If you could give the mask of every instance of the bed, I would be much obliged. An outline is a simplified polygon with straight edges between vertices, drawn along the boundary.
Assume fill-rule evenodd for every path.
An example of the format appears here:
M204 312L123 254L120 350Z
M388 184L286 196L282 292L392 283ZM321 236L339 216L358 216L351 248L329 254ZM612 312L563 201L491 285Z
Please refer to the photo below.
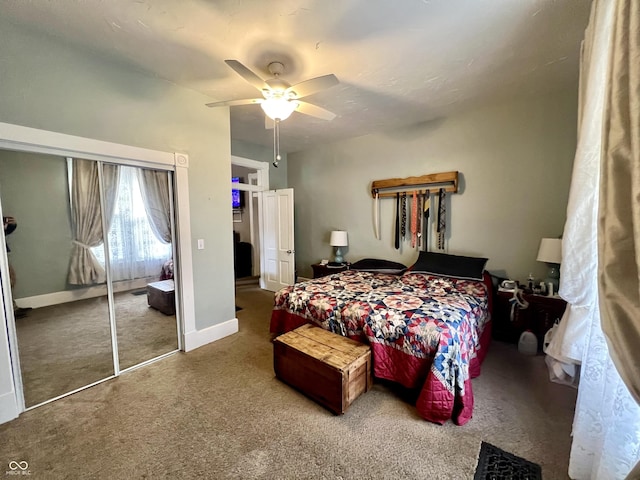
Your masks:
M310 322L332 332L368 343L372 348L374 377L391 381L418 392L416 407L420 416L429 421L441 424L451 419L455 424L464 425L472 416L474 402L471 379L478 376L490 339L491 279L483 269L487 259L421 252L418 260L409 271L381 268L353 269L290 286L275 293L270 328L272 333L278 335Z

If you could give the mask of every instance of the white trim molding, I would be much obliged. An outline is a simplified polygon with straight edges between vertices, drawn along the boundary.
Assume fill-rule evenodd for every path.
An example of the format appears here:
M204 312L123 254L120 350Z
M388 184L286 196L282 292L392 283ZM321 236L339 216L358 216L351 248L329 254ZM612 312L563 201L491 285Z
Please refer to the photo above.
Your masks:
M179 343L186 350L186 332L196 331L195 318L195 307L191 227L190 218L190 205L188 185L188 170L189 160L188 155L176 153L175 184L175 214L177 227L176 232L178 251L177 267L179 270L178 295L181 323L182 338Z
M233 318L233 319L208 327L202 330L194 330L185 333L185 352L189 352L202 346L216 341L230 335L234 334L238 332L238 318Z
M124 164L135 164L140 165L149 164L171 166L176 165L176 154L92 139L0 122L0 148L12 150L51 154L66 157L80 157L84 159L106 161L125 160Z
M4 394L0 394L0 424L7 422L14 419L18 417L20 410L17 403L17 398L15 393L16 392L12 391Z
M189 168L189 156L186 154L176 152L174 155L175 161L175 165L181 167L185 168Z
M78 289L55 292L27 297L17 298L16 302L19 307L26 308L38 308L81 300L91 298L106 296L108 291L105 283L101 285ZM150 277L140 279L119 281L113 283L113 292L117 293L146 288L146 285L151 282L157 281L157 277Z
M256 170L257 180L257 184L255 185L247 183L232 183L231 188L245 191L257 192L262 191L269 190L269 163L235 156L231 155L231 164L247 168Z

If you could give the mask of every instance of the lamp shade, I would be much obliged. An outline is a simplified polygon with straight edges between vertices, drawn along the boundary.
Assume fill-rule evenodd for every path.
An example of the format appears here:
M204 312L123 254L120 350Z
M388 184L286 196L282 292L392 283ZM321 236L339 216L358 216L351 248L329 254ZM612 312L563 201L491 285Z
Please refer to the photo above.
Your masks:
M537 258L537 261L556 264L560 264L562 260L562 240L557 238L543 238L541 241Z
M346 231L332 231L331 233L330 242L329 242L331 246L340 247L348 246L348 236Z
M286 120L298 106L297 102L287 100L286 98L280 97L272 97L265 100L260 104L262 109L268 117L274 120Z

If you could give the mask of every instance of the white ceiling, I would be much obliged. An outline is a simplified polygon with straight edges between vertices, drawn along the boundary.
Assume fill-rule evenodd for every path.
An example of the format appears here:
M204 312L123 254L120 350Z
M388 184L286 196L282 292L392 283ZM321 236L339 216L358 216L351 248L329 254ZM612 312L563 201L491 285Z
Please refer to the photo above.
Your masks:
M475 105L526 95L536 95L577 82L579 49L588 18L591 0L147 0L4 0L0 5L0 15L8 21L51 34L127 65L205 94L213 101L256 97L260 94L225 64L224 59L236 59L264 78L268 78L267 63L278 60L286 65L282 77L292 84L332 72L340 81L339 85L304 99L338 114L331 123L295 113L281 125L281 148L288 153L335 140L432 120ZM264 128L264 115L258 105L231 107L231 138L271 146L273 132Z

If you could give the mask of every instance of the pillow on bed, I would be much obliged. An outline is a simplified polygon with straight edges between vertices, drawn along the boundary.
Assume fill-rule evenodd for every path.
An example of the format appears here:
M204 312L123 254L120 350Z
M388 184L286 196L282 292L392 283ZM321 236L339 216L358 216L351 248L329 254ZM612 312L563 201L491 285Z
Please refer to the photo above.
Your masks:
M413 272L418 272L449 276L462 279L483 280L483 276L484 268L488 259L484 258L463 256L421 251L416 262L410 269Z
M407 268L404 264L386 260L367 258L358 261L350 265L349 269L353 270L393 274L402 274Z

